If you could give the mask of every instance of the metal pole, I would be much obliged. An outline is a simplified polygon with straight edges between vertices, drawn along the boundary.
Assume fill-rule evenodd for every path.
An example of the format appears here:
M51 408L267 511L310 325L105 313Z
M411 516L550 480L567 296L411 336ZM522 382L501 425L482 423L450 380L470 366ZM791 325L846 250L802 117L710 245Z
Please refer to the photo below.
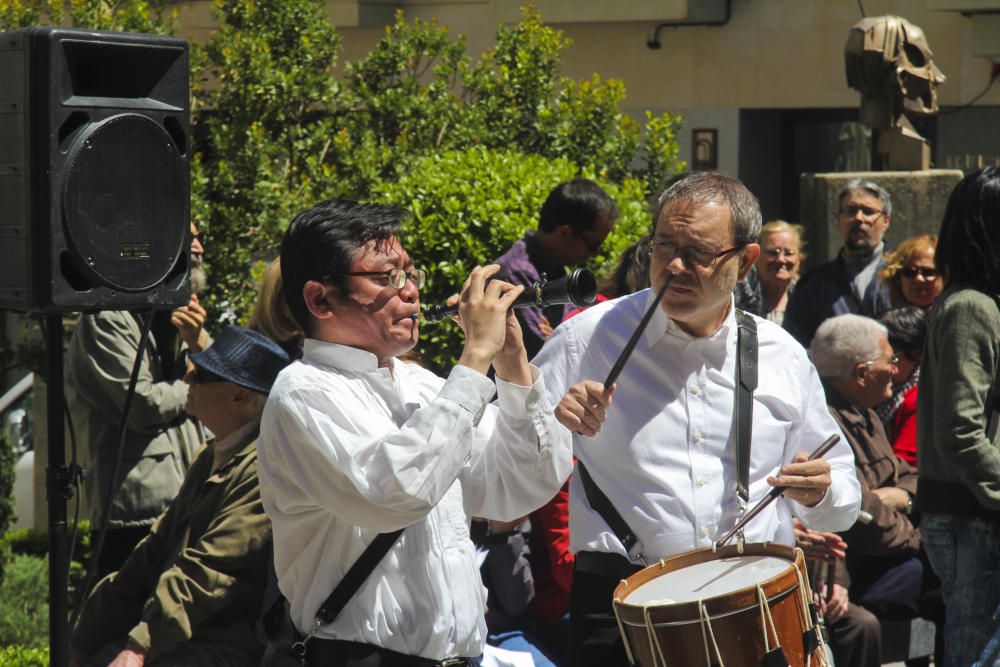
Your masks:
M49 520L49 607L50 663L51 667L66 667L68 660L68 581L67 502L69 491L68 474L65 462L64 424L63 357L62 315L45 315L45 341L47 361L47 414L48 436L48 466L46 472L47 501Z

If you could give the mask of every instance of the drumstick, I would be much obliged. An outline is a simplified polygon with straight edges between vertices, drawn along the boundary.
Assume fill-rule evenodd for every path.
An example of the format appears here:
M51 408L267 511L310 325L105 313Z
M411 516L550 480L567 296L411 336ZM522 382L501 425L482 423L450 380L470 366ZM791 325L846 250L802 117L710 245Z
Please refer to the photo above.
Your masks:
M716 548L722 547L727 542L741 529L751 520L784 492L789 487L785 486L776 486L736 523L731 530L715 543ZM839 434L833 434L826 440L809 456L808 460L814 460L823 457L840 439Z
M666 291L677 274L669 272L651 305L640 321L635 331L623 349L608 375L604 383L605 392L609 391L611 387L624 367L653 314L661 302Z

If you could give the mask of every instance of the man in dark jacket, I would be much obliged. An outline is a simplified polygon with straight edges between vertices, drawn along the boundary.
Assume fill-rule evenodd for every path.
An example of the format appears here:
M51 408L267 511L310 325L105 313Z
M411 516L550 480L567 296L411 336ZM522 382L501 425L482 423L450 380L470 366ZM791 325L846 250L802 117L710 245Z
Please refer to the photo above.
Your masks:
M938 588L921 550L921 538L912 513L917 484L917 471L895 455L882 423L873 408L890 396L898 361L888 340L885 325L863 316L848 314L832 318L821 324L812 341L810 356L823 381L830 411L846 436L853 451L862 494L862 504L858 522L842 535L847 544L846 567L848 578L838 577L838 585L849 585L850 600L881 618L913 618L919 615L933 615L934 598L927 593ZM838 652L857 648L859 641L856 637L844 642L835 622L831 627L831 643L838 664L880 665L877 643L864 658L845 659Z
M241 327L228 327L208 350L190 355L195 369L188 374L187 412L201 420L216 435L191 466L177 496L119 570L100 581L88 599L73 637L71 665L139 667L147 663L161 667L248 667L258 665L263 648L255 639L254 624L263 594L271 526L262 506L257 471L256 439L267 394L278 372L289 362L285 351L261 334Z
M839 208L837 221L844 245L834 259L807 272L797 284L789 299L782 326L807 348L819 325L828 318L847 313L854 313L876 318L891 307L888 288L877 276L884 264L883 255L885 248L883 237L890 224L892 207L889 193L873 182L855 179L848 182L838 196Z

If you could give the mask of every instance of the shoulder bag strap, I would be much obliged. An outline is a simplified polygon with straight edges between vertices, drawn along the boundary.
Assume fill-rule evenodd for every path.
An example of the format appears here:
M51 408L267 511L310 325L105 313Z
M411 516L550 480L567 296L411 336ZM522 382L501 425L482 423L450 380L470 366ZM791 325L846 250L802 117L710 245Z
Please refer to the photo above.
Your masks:
M392 532L379 534L368 546L359 558L350 568L331 594L320 607L316 614L317 624L327 625L333 622L349 601L396 542L402 533L403 529Z

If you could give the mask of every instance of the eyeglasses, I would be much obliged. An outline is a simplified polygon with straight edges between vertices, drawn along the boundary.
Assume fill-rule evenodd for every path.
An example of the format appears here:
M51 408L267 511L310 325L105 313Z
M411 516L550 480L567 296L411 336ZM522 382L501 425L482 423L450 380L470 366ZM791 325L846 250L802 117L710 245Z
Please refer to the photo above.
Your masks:
M327 274L324 279L340 276L379 277L384 279L386 285L395 289L403 289L408 280L412 280L418 289L423 288L426 282L426 272L421 269L413 269L409 271L400 268L396 268L383 272L355 272Z
M797 251L789 249L776 248L772 248L765 251L764 254L768 257L776 259L780 257L793 258L799 255Z
M196 365L195 364L192 376L193 382L199 384L205 384L223 382L228 381L224 378L211 372L200 366Z
M679 255L685 265L690 267L695 265L705 268L709 268L715 263L717 259L729 253L742 249L747 244L739 244L717 252L710 251L694 246L683 248L678 248L675 243L669 241L651 240L649 246L649 254L656 257L659 261L669 262Z
M888 365L896 367L900 364L900 356L895 355L887 359ZM870 360L864 363L869 367L881 359L879 357L878 359Z
M903 267L898 272L900 276L910 279L914 279L918 275L927 280L933 280L938 277L939 273L936 269L923 267L916 268L910 267Z
M866 206L848 205L840 208L840 213L850 218L854 217L860 212L863 218L869 220L873 220L882 215L885 211L878 209L874 209Z

